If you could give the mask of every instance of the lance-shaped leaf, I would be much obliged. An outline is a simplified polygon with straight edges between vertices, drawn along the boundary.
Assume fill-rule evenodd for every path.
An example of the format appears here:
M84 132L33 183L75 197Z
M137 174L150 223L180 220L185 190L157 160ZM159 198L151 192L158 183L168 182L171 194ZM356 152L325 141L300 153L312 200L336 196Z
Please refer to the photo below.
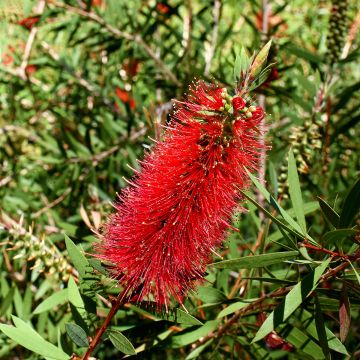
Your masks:
M343 343L344 343L349 333L351 323L351 319L350 304L348 296L347 289L345 285L343 285L343 289L341 293L340 302L339 314L340 332L340 338Z
M283 261L295 258L299 253L298 251L288 251L284 252L279 252L264 254L250 256L246 256L241 258L236 259L226 260L210 264L209 267L224 269L235 269L233 270L242 269L247 269L263 267L274 264L277 264Z
M290 197L297 220L300 226L302 231L306 234L306 224L304 212L304 208L301 191L299 179L297 170L296 166L296 162L292 150L290 150L288 156L288 180Z
M256 56L251 66L250 74L253 78L254 77L259 73L267 59L269 51L271 46L272 40L270 40L259 52Z
M344 228L349 227L351 223L355 216L359 213L360 205L360 178L353 186L350 190L344 202L344 204L341 212L340 217L339 227Z
M282 303L272 312L262 325L256 334L252 342L259 341L267 335L290 316L301 304L311 293L317 286L320 278L326 269L331 259L328 259L310 273L289 292Z

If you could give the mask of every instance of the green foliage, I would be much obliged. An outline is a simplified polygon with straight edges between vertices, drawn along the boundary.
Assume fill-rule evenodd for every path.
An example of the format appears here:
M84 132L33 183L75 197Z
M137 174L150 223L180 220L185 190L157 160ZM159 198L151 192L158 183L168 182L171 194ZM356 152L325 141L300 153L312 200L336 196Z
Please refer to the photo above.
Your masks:
M110 204L139 167L138 162L153 144L150 139L161 140L174 97L180 99L194 77L217 81L230 89L245 77L250 84L254 101L266 106L269 122L268 142L272 147L266 160L265 182L251 175L254 191L244 193L244 207L249 211L234 216L233 224L240 232L230 232L219 256L207 268L206 281L187 297L183 309L176 304L166 313L155 313L151 303L125 304L115 315L93 354L97 359L113 359L125 356L144 359L338 359L355 358L359 356L360 284L359 256L360 232L359 130L360 110L359 30L350 38L350 23L354 23L357 9L350 2L270 1L267 31L263 31L263 1L130 1L116 0L88 1L0 1L0 281L0 359L70 359L72 354L82 357L120 290L111 279L106 265L90 256L102 223L112 210ZM342 3L340 11L331 13L331 7Z

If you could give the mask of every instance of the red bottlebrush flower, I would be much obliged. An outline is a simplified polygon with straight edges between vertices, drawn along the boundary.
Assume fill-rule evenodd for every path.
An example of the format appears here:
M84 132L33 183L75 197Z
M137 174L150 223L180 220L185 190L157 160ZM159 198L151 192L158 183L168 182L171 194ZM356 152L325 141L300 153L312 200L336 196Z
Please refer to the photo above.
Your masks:
M156 144L152 152L146 156L141 169L137 174L130 187L123 191L118 202L115 206L117 210L110 218L105 226L101 243L96 246L98 257L113 264L113 275L125 288L126 297L140 301L145 298L156 301L158 307L163 306L167 307L171 296L182 304L183 297L189 289L194 289L196 280L201 280L212 253L222 242L230 225L231 217L242 197L238 190L247 188L250 182L245 169L254 172L258 171L260 151L264 148L259 138L259 123L264 117L264 113L259 107L249 106L246 113L234 114L231 97L226 90L218 86L201 81L191 87L189 93L183 102L178 102L163 141Z
M125 90L118 87L116 87L115 92L117 97L124 103L128 103L131 109L135 109L136 107L136 103L135 101L128 91Z
M124 63L123 68L123 69L126 73L127 77L132 78L136 76L139 71L140 67L140 60L135 58L131 58Z
M32 16L34 17L29 17L22 19L17 22L17 24L22 26L29 30L31 30L33 26L37 24L39 22L40 18L39 16Z
M36 65L30 64L26 66L25 71L28 76L30 76L35 73L37 69Z
M91 5L94 6L101 6L102 4L102 0L92 0L92 1Z
M157 11L162 14L166 14L170 11L170 7L165 3L159 2L161 3L157 3L156 6Z
M12 55L8 53L4 53L3 58L2 56L1 62L2 62L4 66L8 66L14 63L14 59Z

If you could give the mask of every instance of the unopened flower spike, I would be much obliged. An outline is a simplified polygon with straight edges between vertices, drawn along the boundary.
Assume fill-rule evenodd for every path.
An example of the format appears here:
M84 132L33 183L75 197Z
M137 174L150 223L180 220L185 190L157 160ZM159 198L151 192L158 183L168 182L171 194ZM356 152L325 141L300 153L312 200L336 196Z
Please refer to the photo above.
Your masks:
M246 103L247 94L246 89L242 89L241 95L229 96L226 88L199 80L190 86L188 93L181 102L176 102L175 108L162 142L156 143L151 151L141 163L141 169L120 196L115 211L104 226L102 241L96 247L98 257L103 260L112 264L111 270L113 276L124 288L124 299L135 301L145 300L155 302L158 309L168 308L172 298L181 304L189 290L194 290L198 281L203 279L207 264L211 261L213 251L221 245L231 227L231 217L242 199L238 189L246 189L250 183L247 170L255 174L259 169L260 155L264 148L260 124L265 118L263 108Z

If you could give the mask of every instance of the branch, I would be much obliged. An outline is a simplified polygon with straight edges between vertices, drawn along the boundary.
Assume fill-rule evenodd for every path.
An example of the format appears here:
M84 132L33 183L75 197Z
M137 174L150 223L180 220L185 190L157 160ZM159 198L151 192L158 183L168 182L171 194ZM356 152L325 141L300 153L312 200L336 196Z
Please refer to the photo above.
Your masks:
M45 212L63 201L71 192L71 188L67 188L62 195L38 211L32 215L32 218L36 218L43 214Z
M107 23L103 18L99 16L95 13L91 11L87 11L65 4L55 1L51 0L48 2L56 7L64 9L72 13L79 15L96 23L100 25L104 28L116 38L119 39L124 39L129 41L133 41L145 50L145 51L155 62L162 70L165 74L168 79L178 86L182 86L180 82L177 78L167 66L156 54L149 45L147 45L139 34L133 34L126 32L120 30Z
M32 48L33 43L35 39L36 35L38 31L38 27L37 26L33 26L30 31L30 32L25 48L21 65L18 69L19 73L21 73L23 78L27 78L26 69L30 56ZM36 14L37 14L41 15L43 12L45 8L46 2L45 0L40 0L37 5L36 10Z
M266 163L266 157L265 134L265 127L264 123L260 123L260 130L261 136L260 141L262 150L260 155L259 174L259 182L263 185L265 185ZM268 22L270 11L270 5L267 0L263 0L262 5L262 39L265 44L268 38L268 30L269 32ZM261 107L266 111L266 102L265 95L260 94L258 100ZM258 201L260 205L264 205L264 198L258 190L257 197ZM264 214L260 212L259 217L261 223L264 222L265 218Z
M276 290L268 294L262 296L248 305L244 307L239 310L229 319L221 326L213 332L204 337L199 341L197 343L196 348L210 340L214 338L217 338L224 334L231 326L237 322L240 317L249 313L255 310L263 307L263 302L268 299L286 296L292 289L292 287L284 287ZM345 269L351 264L347 261L342 263L336 267L328 270L325 274L321 276L319 283L326 281L337 274Z

